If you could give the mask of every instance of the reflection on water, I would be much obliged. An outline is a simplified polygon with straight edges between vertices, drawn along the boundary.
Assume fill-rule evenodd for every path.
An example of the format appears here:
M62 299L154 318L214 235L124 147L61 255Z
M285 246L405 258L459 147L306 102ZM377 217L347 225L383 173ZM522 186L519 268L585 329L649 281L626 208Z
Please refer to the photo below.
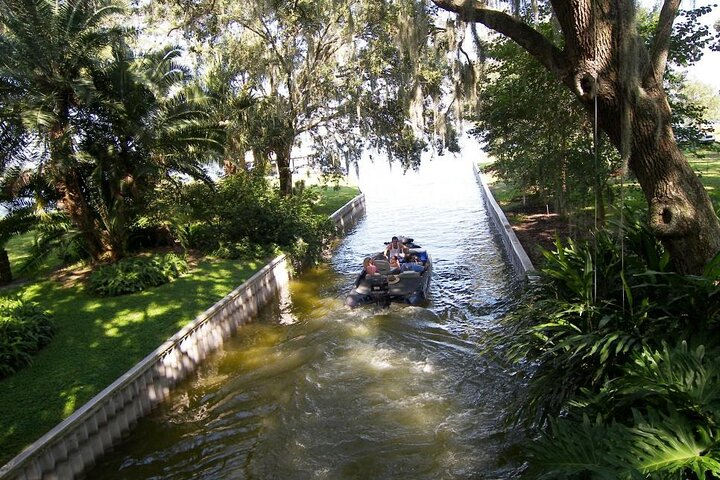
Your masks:
M248 325L152 416L142 420L132 436L88 475L94 479L389 479L514 478L516 466L503 458L503 450L512 437L502 422L502 414L515 393L511 378L482 352L483 340L512 301L515 289L512 272L491 229L469 162L450 158L425 162L420 173L391 170L385 164L363 165L359 181L367 199L367 215L340 245L331 264L308 272L293 283L291 303L281 313L279 304L266 308L256 323ZM428 308L404 307L347 309L343 301L364 255L377 251L395 234L411 236L434 256L434 271Z

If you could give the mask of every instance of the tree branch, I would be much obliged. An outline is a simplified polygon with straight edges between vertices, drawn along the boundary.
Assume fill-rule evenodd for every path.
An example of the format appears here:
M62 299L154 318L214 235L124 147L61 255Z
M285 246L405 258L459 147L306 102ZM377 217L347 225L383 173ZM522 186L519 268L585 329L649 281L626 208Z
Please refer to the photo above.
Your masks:
M680 4L680 0L665 0L662 7L658 23L653 40L651 54L651 64L652 74L657 82L661 83L666 66L668 55L670 40L674 21L677 15Z
M491 29L504 35L517 43L557 77L562 79L567 71L567 63L561 50L552 44L548 39L525 23L504 12L487 8L482 4L473 0L432 0L436 5L444 10L456 13L460 19L466 22L480 23Z

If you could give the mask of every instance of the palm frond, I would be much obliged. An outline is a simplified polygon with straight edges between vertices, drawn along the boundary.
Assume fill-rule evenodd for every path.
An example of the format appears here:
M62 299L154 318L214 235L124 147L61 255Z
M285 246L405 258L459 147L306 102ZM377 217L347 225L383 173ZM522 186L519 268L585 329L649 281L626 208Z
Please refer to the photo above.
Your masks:
M28 206L23 208L15 209L10 212L0 220L0 246L3 246L12 236L27 232L33 228L38 223L39 218L35 213L34 206Z
M75 228L67 215L61 212L54 212L46 215L43 220L36 225L36 237L31 249L31 254L24 264L19 267L18 272L24 273L37 271L51 255L57 255L67 261L72 261L87 257L88 253L85 241L81 232Z

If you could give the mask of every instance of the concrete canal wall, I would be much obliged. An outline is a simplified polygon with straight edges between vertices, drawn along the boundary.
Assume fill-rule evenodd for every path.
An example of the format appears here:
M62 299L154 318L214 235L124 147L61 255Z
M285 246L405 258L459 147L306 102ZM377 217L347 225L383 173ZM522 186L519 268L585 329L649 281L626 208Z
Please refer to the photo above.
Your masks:
M473 170L477 180L480 185L482 193L489 215L502 239L506 252L518 275L526 279L531 279L535 273L535 269L531 261L523 247L520 243L504 213L498 204L475 164L473 164Z
M344 235L356 224L359 217L365 213L365 194L360 194L341 208L334 212L330 217L335 223L338 235Z
M252 321L259 309L287 290L290 278L286 257L282 255L274 259L247 281L203 313L105 389L0 469L0 479L37 480L65 480L81 477L100 457L129 432L136 422L169 396L172 389L192 372L211 353L217 349L243 325ZM339 233L345 233L365 211L365 195L359 195L332 215Z

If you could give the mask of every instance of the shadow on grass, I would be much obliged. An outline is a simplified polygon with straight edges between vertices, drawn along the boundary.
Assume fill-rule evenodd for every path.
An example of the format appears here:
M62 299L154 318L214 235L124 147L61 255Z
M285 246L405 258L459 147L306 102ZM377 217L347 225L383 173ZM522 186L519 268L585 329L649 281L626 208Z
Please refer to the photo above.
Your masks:
M0 382L0 465L4 464L94 396L197 316L242 283L263 266L263 262L202 261L193 272L171 283L137 294L101 299L89 296L80 285L65 288L56 282L46 281L15 289L14 293L39 304L52 313L57 331L51 343L34 357L32 365Z

